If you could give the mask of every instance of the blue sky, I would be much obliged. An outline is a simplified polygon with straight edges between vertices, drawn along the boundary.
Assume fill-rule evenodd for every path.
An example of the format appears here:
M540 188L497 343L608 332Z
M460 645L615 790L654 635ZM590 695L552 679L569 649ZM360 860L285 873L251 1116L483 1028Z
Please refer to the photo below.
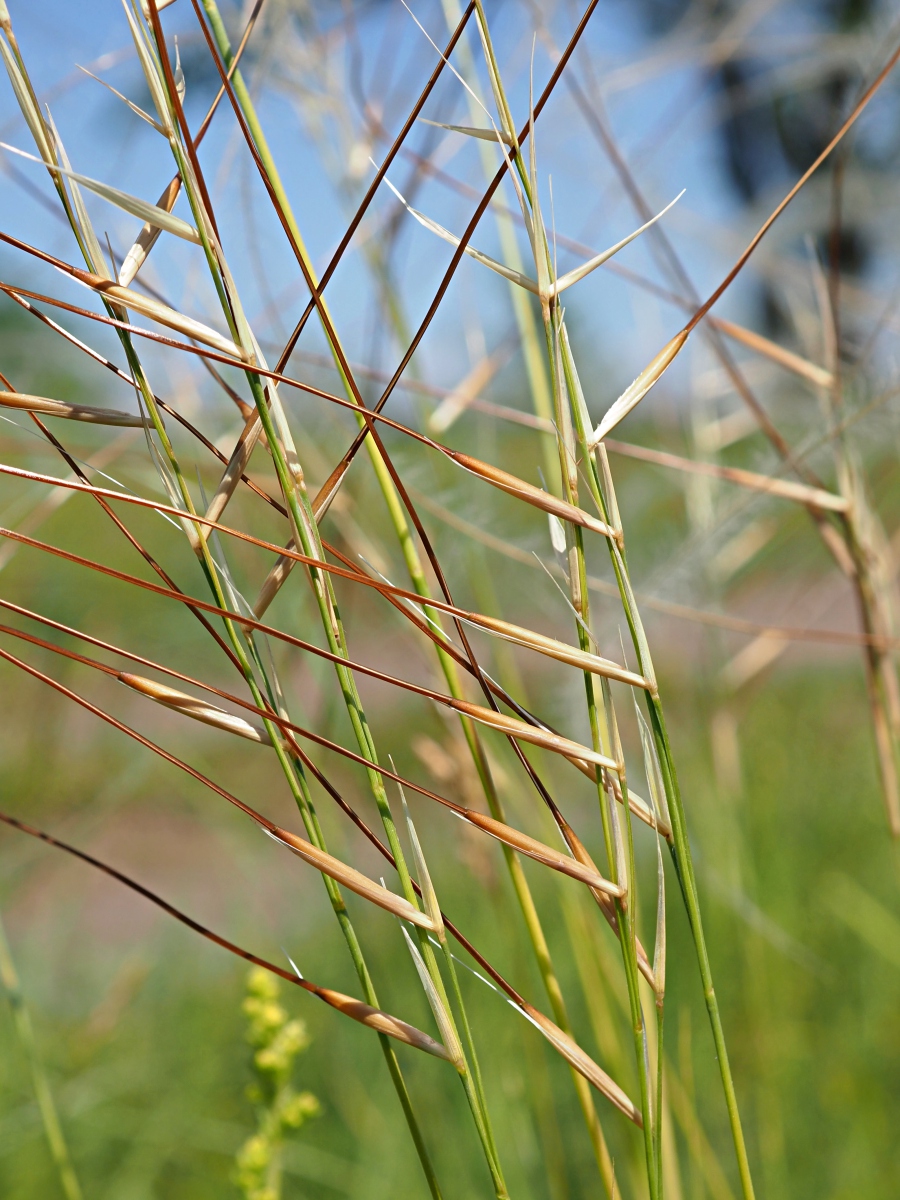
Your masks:
M661 208L684 188L685 195L664 222L702 294L713 287L753 232L757 216L742 209L721 174L705 72L687 40L675 58L671 41L653 45L628 4L613 2L599 7L574 66L583 80L587 68L599 82L616 137L653 206ZM144 90L117 0L86 0L76 5L55 0L12 1L9 8L38 90L47 95L71 159L78 170L153 201L172 174L172 159L163 140L91 80L77 80L76 64L95 64L96 72L139 101ZM351 198L335 187L335 168L346 164L348 126L302 99L308 68L284 44L250 69L269 137L314 260L321 270L344 228ZM277 341L280 327L265 315L273 296L283 303L282 328L307 300L297 268L237 135L232 115L224 103L200 154L220 215L225 246L250 313L270 340ZM538 124L538 162L544 217L561 233L598 250L618 240L638 224L623 191L565 88L561 87ZM676 311L601 271L567 294L572 328L591 360L604 368L588 402L601 408L644 365L649 347L662 345L679 325ZM398 0L358 7L358 64L342 50L335 52L333 71L357 78L371 103L386 101L382 119L392 133L435 60L435 53ZM421 352L419 365L431 381L450 386L463 375L482 342L490 348L512 325L505 284L476 263L465 263ZM351 353L390 370L399 351L373 334L371 277L358 253L348 256L328 293ZM397 263L410 325L418 323L452 250L407 216ZM164 237L152 256L153 277L172 300L197 316L215 312L214 296L203 280L197 250ZM532 39L521 8L508 3L488 9L518 120L526 118ZM73 262L76 252L68 230L12 183L0 176L4 228ZM415 148L431 137L445 171L472 187L484 186L477 148L470 140L419 126L408 143ZM187 65L188 115L196 127L208 99L208 80L192 81L198 41L190 0L180 0L163 15L167 32L180 35ZM415 194L415 205L454 231L463 229L475 203L432 181ZM434 118L469 123L462 85L448 75L425 111ZM121 254L136 232L136 220L92 197L91 212ZM56 274L5 251L0 257L6 279L66 290ZM5 78L0 89L2 140L33 150ZM803 33L796 6L769 5L776 15L763 19L762 31ZM352 147L361 189L385 147L362 143ZM447 38L440 6L417 5L414 12L438 42ZM658 277L646 245L639 243L622 252L622 264ZM551 33L561 44L569 35L577 14L563 7L551 21ZM473 243L491 254L499 254L494 222L485 217ZM372 210L376 224L396 215L397 201L384 186ZM552 66L540 41L534 49L534 91L539 92ZM753 319L739 285L718 311ZM15 167L52 198L41 167L18 160ZM337 6L317 6L321 27L336 24ZM391 180L402 188L411 169L401 162L392 169ZM562 250L560 271L580 261ZM515 208L515 194L506 184L505 201ZM268 283L259 286L261 261Z

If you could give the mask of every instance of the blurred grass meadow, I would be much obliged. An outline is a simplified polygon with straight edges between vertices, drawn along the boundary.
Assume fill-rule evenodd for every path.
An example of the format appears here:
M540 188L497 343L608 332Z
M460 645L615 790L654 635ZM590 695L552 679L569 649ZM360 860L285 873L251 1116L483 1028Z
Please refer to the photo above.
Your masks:
M900 42L895 10L877 0L639 0L405 4L389 0L131 3L1 2L5 71L0 99L0 447L0 558L0 810L120 871L237 947L427 1032L444 1057L390 1040L285 980L267 1011L243 962L64 850L0 825L0 1195L10 1200L405 1197L895 1200L900 1172L900 910L898 902L900 647L897 335L900 74L882 71ZM724 280L757 230L856 110L860 112L666 370L598 440L590 431ZM265 825L295 833L415 906L420 903L359 824L403 852L423 891L417 926L265 837ZM141 214L47 162L151 203L180 173L179 227L167 225L123 295L109 291L141 229ZM436 803L412 785L499 820L614 883L602 894ZM257 732L234 737L220 715L195 721L116 676L135 671L220 704ZM362 450L325 501L319 493L358 432L351 408L388 398L377 451ZM252 537L341 567L343 576L298 564L266 606L256 601L274 560ZM237 622L200 610L43 549L35 541L228 611ZM562 292L565 275L643 225L686 189L674 207L618 254ZM698 966L707 945L729 1059L717 1052ZM586 1074L509 993L551 1017L591 1061ZM482 262L453 251L501 164L510 168L471 234ZM485 967L434 923L430 896L511 989L487 981ZM407 430L510 473L519 490L414 438ZM77 480L170 508L109 503L124 532ZM393 1045L425 1151L412 1138L386 1047ZM265 1142L259 1186L235 1166L252 1137ZM260 1056L292 1020L292 1048L273 1066ZM252 534L248 542L170 514L174 508ZM82 65L152 115L156 129L78 68ZM218 499L229 459L253 482ZM204 776L263 816L262 828L204 783ZM433 73L435 83L401 143L395 140ZM250 630L249 614L305 645ZM129 424L104 425L93 409L128 411ZM212 330L235 351L202 358ZM706 940L688 910L694 877ZM611 1077L633 1109L618 1103L593 1068ZM222 89L207 137L190 142ZM522 727L490 725L489 702ZM285 721L330 742L293 741ZM100 714L166 750L168 761ZM256 448L238 453L256 412ZM312 388L272 385L272 371ZM471 721L449 694L481 709Z

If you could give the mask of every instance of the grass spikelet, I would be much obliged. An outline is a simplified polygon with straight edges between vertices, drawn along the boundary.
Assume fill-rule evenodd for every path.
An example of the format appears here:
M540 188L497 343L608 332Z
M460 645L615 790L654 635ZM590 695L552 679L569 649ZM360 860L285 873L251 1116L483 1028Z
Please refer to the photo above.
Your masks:
M6 391L0 391L0 406L23 411L34 412L92 424L123 427L142 427L144 423L141 417L121 411L69 403L51 398Z
M642 1128L642 1119L640 1111L618 1084L592 1060L575 1041L545 1016L528 1004L522 1007L527 1016L561 1055L600 1092L637 1126Z
M143 219L148 223L194 244L201 245L201 239L195 228L185 221L162 208L101 182L75 172L65 167L45 162L46 169L61 175L86 188L123 211ZM39 158L0 141L0 148L34 162L42 162Z
M450 707L487 726L568 758L573 758L616 770L619 766L615 761L576 742L547 730L533 726L522 720L460 699L446 698L444 702Z
M431 918L408 901L371 880L366 876L296 835L278 827L265 831L289 848L296 855L338 883L396 916L430 931L435 931Z
M425 909L432 922L436 935L442 944L446 944L446 933L440 907L417 832L410 813L402 785L398 785L408 834L413 855L413 860L418 877Z
M92 273L76 268L71 268L71 274L81 282L101 295L112 303L140 314L235 359L245 361L251 356L233 341L202 323L181 313L150 297L121 286Z
M444 998L440 995L418 949L406 929L402 930L408 949L442 1037L447 1056L461 1074L466 1072L465 1058L455 1026L446 1006Z
M803 378L819 388L829 389L833 384L834 380L832 372L826 368L817 365L752 330L720 317L708 317L707 320L718 330L730 338Z
M637 405L647 394L658 381L674 360L685 344L689 335L688 331L682 330L671 339L612 405L594 431L589 444L592 448L602 441Z
M453 1061L446 1048L426 1033L390 1014L366 1004L359 1000L328 988L316 987L315 994L326 1004L363 1025L440 1059L447 1061Z
M465 619L472 623L518 645L529 648L572 666L640 688L645 688L649 686L644 678L612 661L595 654L575 648L557 640L502 620L481 614L469 613Z
M144 225L134 243L130 248L123 261L117 279L118 284L123 287L128 287L137 275L162 232L162 227L148 220ZM181 190L181 176L175 176L160 195L155 207L170 213Z
M121 671L117 677L119 681L164 706L201 722L264 745L271 745L271 737L265 728L168 686L138 675Z
M439 446L440 450L465 470L489 483L510 495L572 524L578 525L608 538L615 535L609 525L593 517L576 506L554 496L501 469L462 452Z

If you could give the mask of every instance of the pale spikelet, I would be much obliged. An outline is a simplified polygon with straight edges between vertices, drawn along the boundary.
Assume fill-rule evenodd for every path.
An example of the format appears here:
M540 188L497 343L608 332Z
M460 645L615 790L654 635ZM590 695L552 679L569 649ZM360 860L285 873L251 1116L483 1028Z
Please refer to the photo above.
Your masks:
M156 0L156 7L157 11L161 11L168 7L176 1L174 0ZM150 18L150 10L147 0L141 0L141 7L145 17L149 20Z
M837 512L847 512L851 504L848 499L820 488L789 480L781 479L752 471L689 458L633 444L607 439L604 445L614 453L663 466L725 480L747 488L821 509Z
M473 810L468 809L459 815L498 840L530 858L586 884L590 887L611 896L619 895L622 889L602 876L592 862L584 864L505 824L491 817Z
M542 1013L526 1002L522 1008L528 1018L554 1047L572 1066L625 1115L639 1127L643 1126L641 1112L618 1084L567 1034Z
M712 326L724 334L822 388L830 388L833 383L833 377L831 372L790 351L754 332L722 318L708 316L707 320Z
M683 330L673 337L612 405L595 430L590 441L591 448L604 439L643 398L658 381L683 347L689 335L687 331Z
M443 917L421 845L408 806L402 785L398 784L415 866L426 912L431 919L437 936L443 944L446 940ZM392 758L391 767L395 770Z
M372 902L401 919L433 931L434 927L430 917L416 908L406 900L371 880L366 876L296 835L275 826L266 832L312 866L362 897Z
M538 294L538 285L531 279L520 271L510 268L488 255L467 244L464 249L466 254L510 281L517 284L533 294ZM458 247L461 240L437 222L410 206L403 196L386 177L385 183L405 207L411 216L425 228L453 246Z
M248 417L230 458L213 498L210 502L205 515L210 520L218 521L240 481L246 469L251 455L263 432L262 423L258 412L254 409Z
M616 770L618 765L609 758L565 737L531 725L520 719L462 700L447 698L445 703L475 720L500 731L567 757L572 757Z
M513 496L561 519L591 530L606 537L615 536L609 526L576 506L568 503L501 469L466 454L441 446L436 447L464 469Z
M295 565L297 560L284 556L280 556L269 572L253 605L253 614L260 621ZM293 538L287 545L288 550L295 550L295 544Z
M552 284L549 290L551 296L557 296L564 290L580 280L605 263L657 222L674 206L684 193L683 189L676 198L659 213L629 235L603 252L595 256L580 266L569 271Z
M483 357L442 401L429 418L428 425L431 431L439 434L443 433L464 413L506 362L510 355L510 350L506 344L493 353Z
M422 123L449 131L458 133L478 139L494 142L500 141L509 146L513 144L512 139L502 131L483 127L475 127L446 124L419 117L418 120Z
M249 356L231 340L193 318L188 317L154 299L104 279L90 272L73 268L72 275L89 287L105 296L112 303L123 306L180 333L186 337L207 345L230 357L246 361Z
M486 629L505 639L586 671L642 688L648 688L647 680L612 661L500 619L486 616L482 614L470 613L466 619L471 623Z
M597 868L589 852L570 826L565 826L565 837L574 857L582 864L596 873ZM619 931L618 918L615 905L608 894L593 886L592 893L602 913L617 936ZM650 984L654 987L654 977L653 968L639 937L635 937L635 944L638 968ZM621 888L616 891L621 894Z
M126 672L119 672L118 679L124 684L166 707L204 723L237 735L260 744L271 745L271 739L266 729L190 695L144 677Z
M668 840L672 839L671 829L665 821L655 817L650 806L629 787L627 797L628 806L631 813L651 828L655 830ZM587 777L594 783L596 780L596 769L587 762L572 756L568 760ZM610 773L609 780L618 803L623 803L623 794L617 778L614 773Z
M82 422L112 426L141 427L143 423L142 417L117 410L68 403L50 398L0 390L0 406L65 418Z
M201 240L197 230L187 222L165 210L112 186L73 171L69 167L45 163L47 169L61 175L86 188L126 212L157 224L163 229L194 244L200 244ZM38 163L43 160L0 141L2 149Z
M147 222L141 230L135 242L126 255L118 275L119 286L128 287L135 278L163 230L157 225ZM170 212L181 189L181 177L176 175L159 197L156 207Z
M407 930L403 927L403 934L430 1006L432 1010L447 1052L447 1056L461 1073L467 1069L461 1044L452 1018L437 988L428 971L420 952L413 942Z
M316 987L315 994L326 1003L347 1016L372 1029L439 1058L450 1061L450 1056L444 1046L424 1032L394 1016L354 998L328 988Z
M35 103L33 95L6 40L0 37L0 50L20 109L38 148L44 162L51 165L55 163L55 158L51 147L47 128L39 109ZM12 34L8 11L2 27L7 34Z

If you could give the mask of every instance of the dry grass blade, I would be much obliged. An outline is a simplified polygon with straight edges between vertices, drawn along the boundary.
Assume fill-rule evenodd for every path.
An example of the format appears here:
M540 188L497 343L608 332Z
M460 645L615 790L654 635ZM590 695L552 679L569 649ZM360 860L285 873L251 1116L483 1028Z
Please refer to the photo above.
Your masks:
M138 675L121 671L117 676L120 682L164 706L201 722L263 745L271 745L271 739L265 727L250 723L242 718L175 689Z
M495 143L499 140L508 146L512 144L512 139L501 130L482 127L475 127L446 124L419 117L420 122L434 127Z
M151 222L146 222L125 257L120 268L117 281L120 286L127 287L132 283L159 237L162 231L161 227ZM181 176L175 176L160 195L156 207L169 213L173 208L181 187Z
M56 258L4 233L0 235L4 242L48 263L104 297L116 309L126 308L145 316L217 351L239 366L245 366L249 357L237 344L208 326L175 310L153 298L124 287L94 272L82 269ZM62 307L68 307L93 319L109 324L125 326L120 315L117 319L78 309L52 297L38 295L25 289L7 289ZM128 332L142 333L146 336L147 332L129 328ZM178 347L189 351L196 348L186 345Z
M502 346L479 361L452 391L448 392L428 420L428 426L434 433L444 433L476 400L481 391L486 387L509 358L513 348L512 344Z
M433 932L434 926L430 918L406 900L371 880L366 876L296 835L274 826L266 830L274 839L282 843L303 860L345 887L398 917Z
M441 1044L424 1032L392 1015L354 998L328 988L316 987L315 994L322 1000L336 1010L379 1033L385 1034L412 1047L447 1061L452 1061L451 1056Z
M817 509L843 513L848 511L849 501L844 497L825 490L789 480L780 479L744 469L691 459L670 453L619 441L606 439L604 443L608 450L621 455L675 469L725 480L747 488L810 506Z
M642 1127L643 1123L640 1111L620 1086L590 1058L576 1042L545 1016L528 1004L523 1006L524 1013L562 1056L599 1091L638 1127Z
M444 702L449 706L479 722L504 733L559 754L570 759L576 759L618 771L618 764L608 757L560 735L528 724L522 720L463 700L447 697Z
M594 431L590 441L592 448L602 441L634 408L642 400L658 381L674 360L686 342L689 335L687 330L682 330L671 339L612 405Z
M406 944L444 1042L450 1060L461 1074L467 1070L462 1047L451 1016L425 964L421 954L404 927L403 933Z
M98 859L1 811L0 820L8 826L64 851L99 870L147 899L190 929L237 956L264 968L283 979L315 995L336 1010L378 1032L394 1038L410 1046L445 1060L449 1057L444 1048L426 1033L392 1015L339 992L318 985L302 977L297 971L293 974L274 964L243 949L200 924L139 883Z
M430 443L437 449L468 472L482 479L510 495L561 519L590 530L608 538L614 537L615 533L607 524L593 517L576 506L554 496L501 469L462 452L453 450L435 443Z
M713 327L728 337L767 358L821 388L830 388L833 383L833 376L831 372L788 350L772 340L744 327L720 317L708 316L707 320Z
M102 198L124 211L196 245L202 244L196 228L166 210L111 186L52 163L42 163L47 169L57 173L94 192ZM41 163L41 159L0 141L0 148L34 162Z
M565 643L503 620L476 613L460 613L466 621L491 632L510 642L529 648L572 666L643 689L650 686L642 676L598 655L572 647Z
M606 895L619 895L621 890L602 876L593 863L582 863L575 858L571 858L531 837L491 817L468 808L458 814L471 823L507 845L531 858L573 878Z
M254 410L248 414L245 424L229 460L216 491L209 504L205 515L208 520L217 521L237 488L246 469L251 455L263 432L259 414Z
M75 271L76 278L85 283L114 304L129 309L236 359L246 361L248 357L236 343L202 323L179 312L149 297L85 272Z
M566 289L582 279L594 270L608 261L629 244L654 225L674 206L684 193L683 190L673 201L657 214L632 233L608 249L593 257L588 261L566 273L550 286L549 291L550 296L558 296Z
M68 403L50 398L8 391L0 391L0 406L24 411L35 412L87 423L121 427L142 427L144 423L142 418L122 411Z

